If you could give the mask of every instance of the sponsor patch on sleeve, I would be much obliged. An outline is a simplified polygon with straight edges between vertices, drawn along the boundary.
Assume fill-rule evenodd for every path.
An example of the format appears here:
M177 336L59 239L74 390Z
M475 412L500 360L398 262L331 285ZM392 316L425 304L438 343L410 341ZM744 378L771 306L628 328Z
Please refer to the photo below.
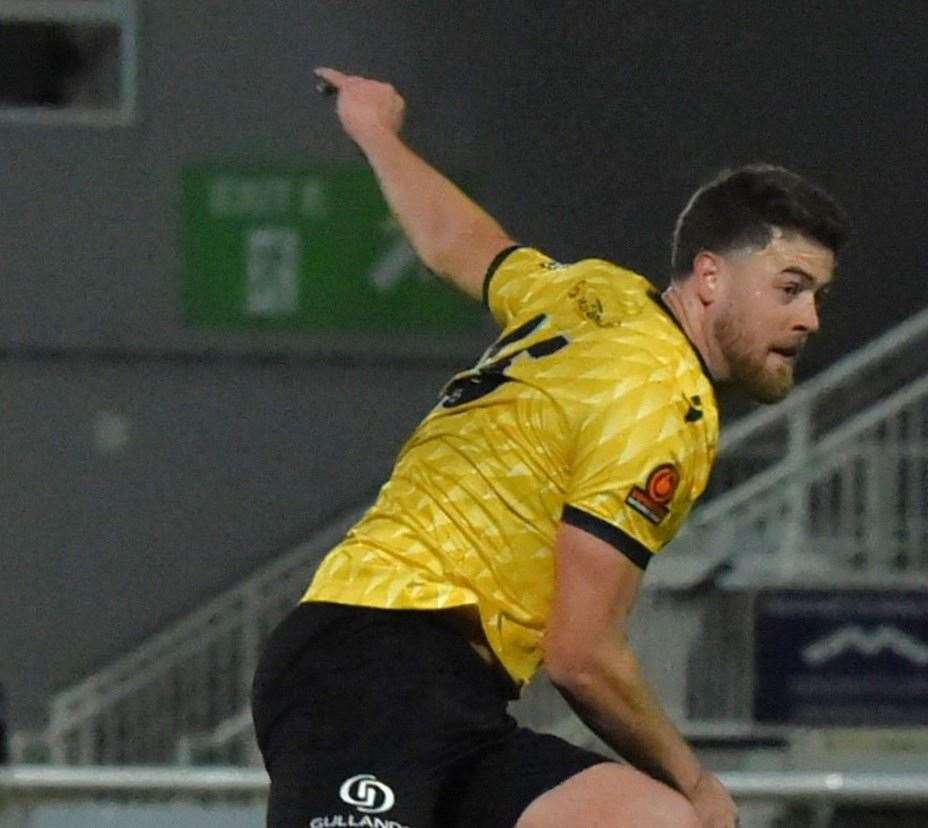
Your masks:
M663 464L658 466L651 471L643 488L638 486L634 487L626 498L625 503L655 525L660 524L666 517L669 512L669 505L673 498L679 483L679 473L673 464Z

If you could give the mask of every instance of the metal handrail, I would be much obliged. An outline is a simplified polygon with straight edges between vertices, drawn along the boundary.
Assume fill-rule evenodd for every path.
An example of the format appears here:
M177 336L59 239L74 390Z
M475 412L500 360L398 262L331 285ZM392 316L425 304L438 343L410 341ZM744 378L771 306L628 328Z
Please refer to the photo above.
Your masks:
M881 362L914 340L928 336L928 307L835 363L808 381L800 385L782 402L774 406L755 411L727 427L720 438L720 450L729 451L755 434L806 409L814 399L839 388L850 379L861 372Z
M342 535L346 527L355 521L363 507L354 506L288 553L265 566L242 583L209 601L204 606L155 635L130 653L115 661L92 676L59 693L53 701L53 706L66 707L76 698L89 691L103 694L97 697L99 702L119 697L102 690L106 685L119 680L124 673L138 683L144 678L144 670L154 662L162 668L166 662L164 652L169 651L175 662L188 653L182 648L201 645L202 639L190 640L191 628L203 628L216 635L223 630L214 623L231 605L246 601L265 584L272 583L294 567L302 564L307 556L307 551L322 548Z
M815 448L815 452L827 454L834 451L841 445L853 439L900 410L913 401L928 394L928 375L912 382L878 404L864 411L823 436ZM694 513L692 524L698 526L714 521L781 483L784 479L796 471L800 461L804 463L809 459L787 455L780 462L757 475L741 486L717 497Z
M191 768L161 767L58 767L23 765L0 769L0 792L26 794L49 792L60 794L164 794L266 796L269 784L267 774L262 770L231 767ZM921 772L874 772L834 770L794 771L727 771L718 774L719 779L736 800L825 801L835 803L875 804L882 803L911 804L928 803L928 774Z

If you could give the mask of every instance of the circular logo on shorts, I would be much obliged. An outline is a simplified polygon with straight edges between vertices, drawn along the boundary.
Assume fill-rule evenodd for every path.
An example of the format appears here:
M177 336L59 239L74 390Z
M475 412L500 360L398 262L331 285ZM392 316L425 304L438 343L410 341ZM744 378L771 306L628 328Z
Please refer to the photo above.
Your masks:
M340 788L339 794L341 799L346 803L353 806L363 813L383 813L391 809L396 801L393 791L386 785L378 780L372 774L360 774L346 780Z

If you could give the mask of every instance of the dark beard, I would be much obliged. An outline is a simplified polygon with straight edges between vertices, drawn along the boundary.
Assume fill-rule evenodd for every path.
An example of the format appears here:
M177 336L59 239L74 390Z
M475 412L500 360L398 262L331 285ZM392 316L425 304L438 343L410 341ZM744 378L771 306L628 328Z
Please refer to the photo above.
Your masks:
M759 362L751 353L745 341L743 324L737 321L733 314L727 314L718 318L715 324L715 337L730 367L730 377L722 384L735 388L757 402L765 404L772 404L780 401L786 397L792 389L794 384L792 372L785 368L775 373L767 369L763 361Z

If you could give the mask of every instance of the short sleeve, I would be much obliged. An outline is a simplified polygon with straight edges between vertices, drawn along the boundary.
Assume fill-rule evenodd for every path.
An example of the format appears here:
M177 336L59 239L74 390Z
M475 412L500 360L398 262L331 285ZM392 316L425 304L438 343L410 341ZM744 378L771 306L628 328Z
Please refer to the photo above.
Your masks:
M513 246L505 249L498 254L489 267L484 281L483 294L484 302L501 327L506 327L525 305L532 301L550 281L551 272L563 267L548 256L530 247Z
M640 567L645 568L653 555L671 540L692 507L694 499L694 465L700 463L680 407L681 394L669 383L646 381L637 385L631 375L626 385L611 403L593 408L578 435L574 461L562 519L610 543Z

